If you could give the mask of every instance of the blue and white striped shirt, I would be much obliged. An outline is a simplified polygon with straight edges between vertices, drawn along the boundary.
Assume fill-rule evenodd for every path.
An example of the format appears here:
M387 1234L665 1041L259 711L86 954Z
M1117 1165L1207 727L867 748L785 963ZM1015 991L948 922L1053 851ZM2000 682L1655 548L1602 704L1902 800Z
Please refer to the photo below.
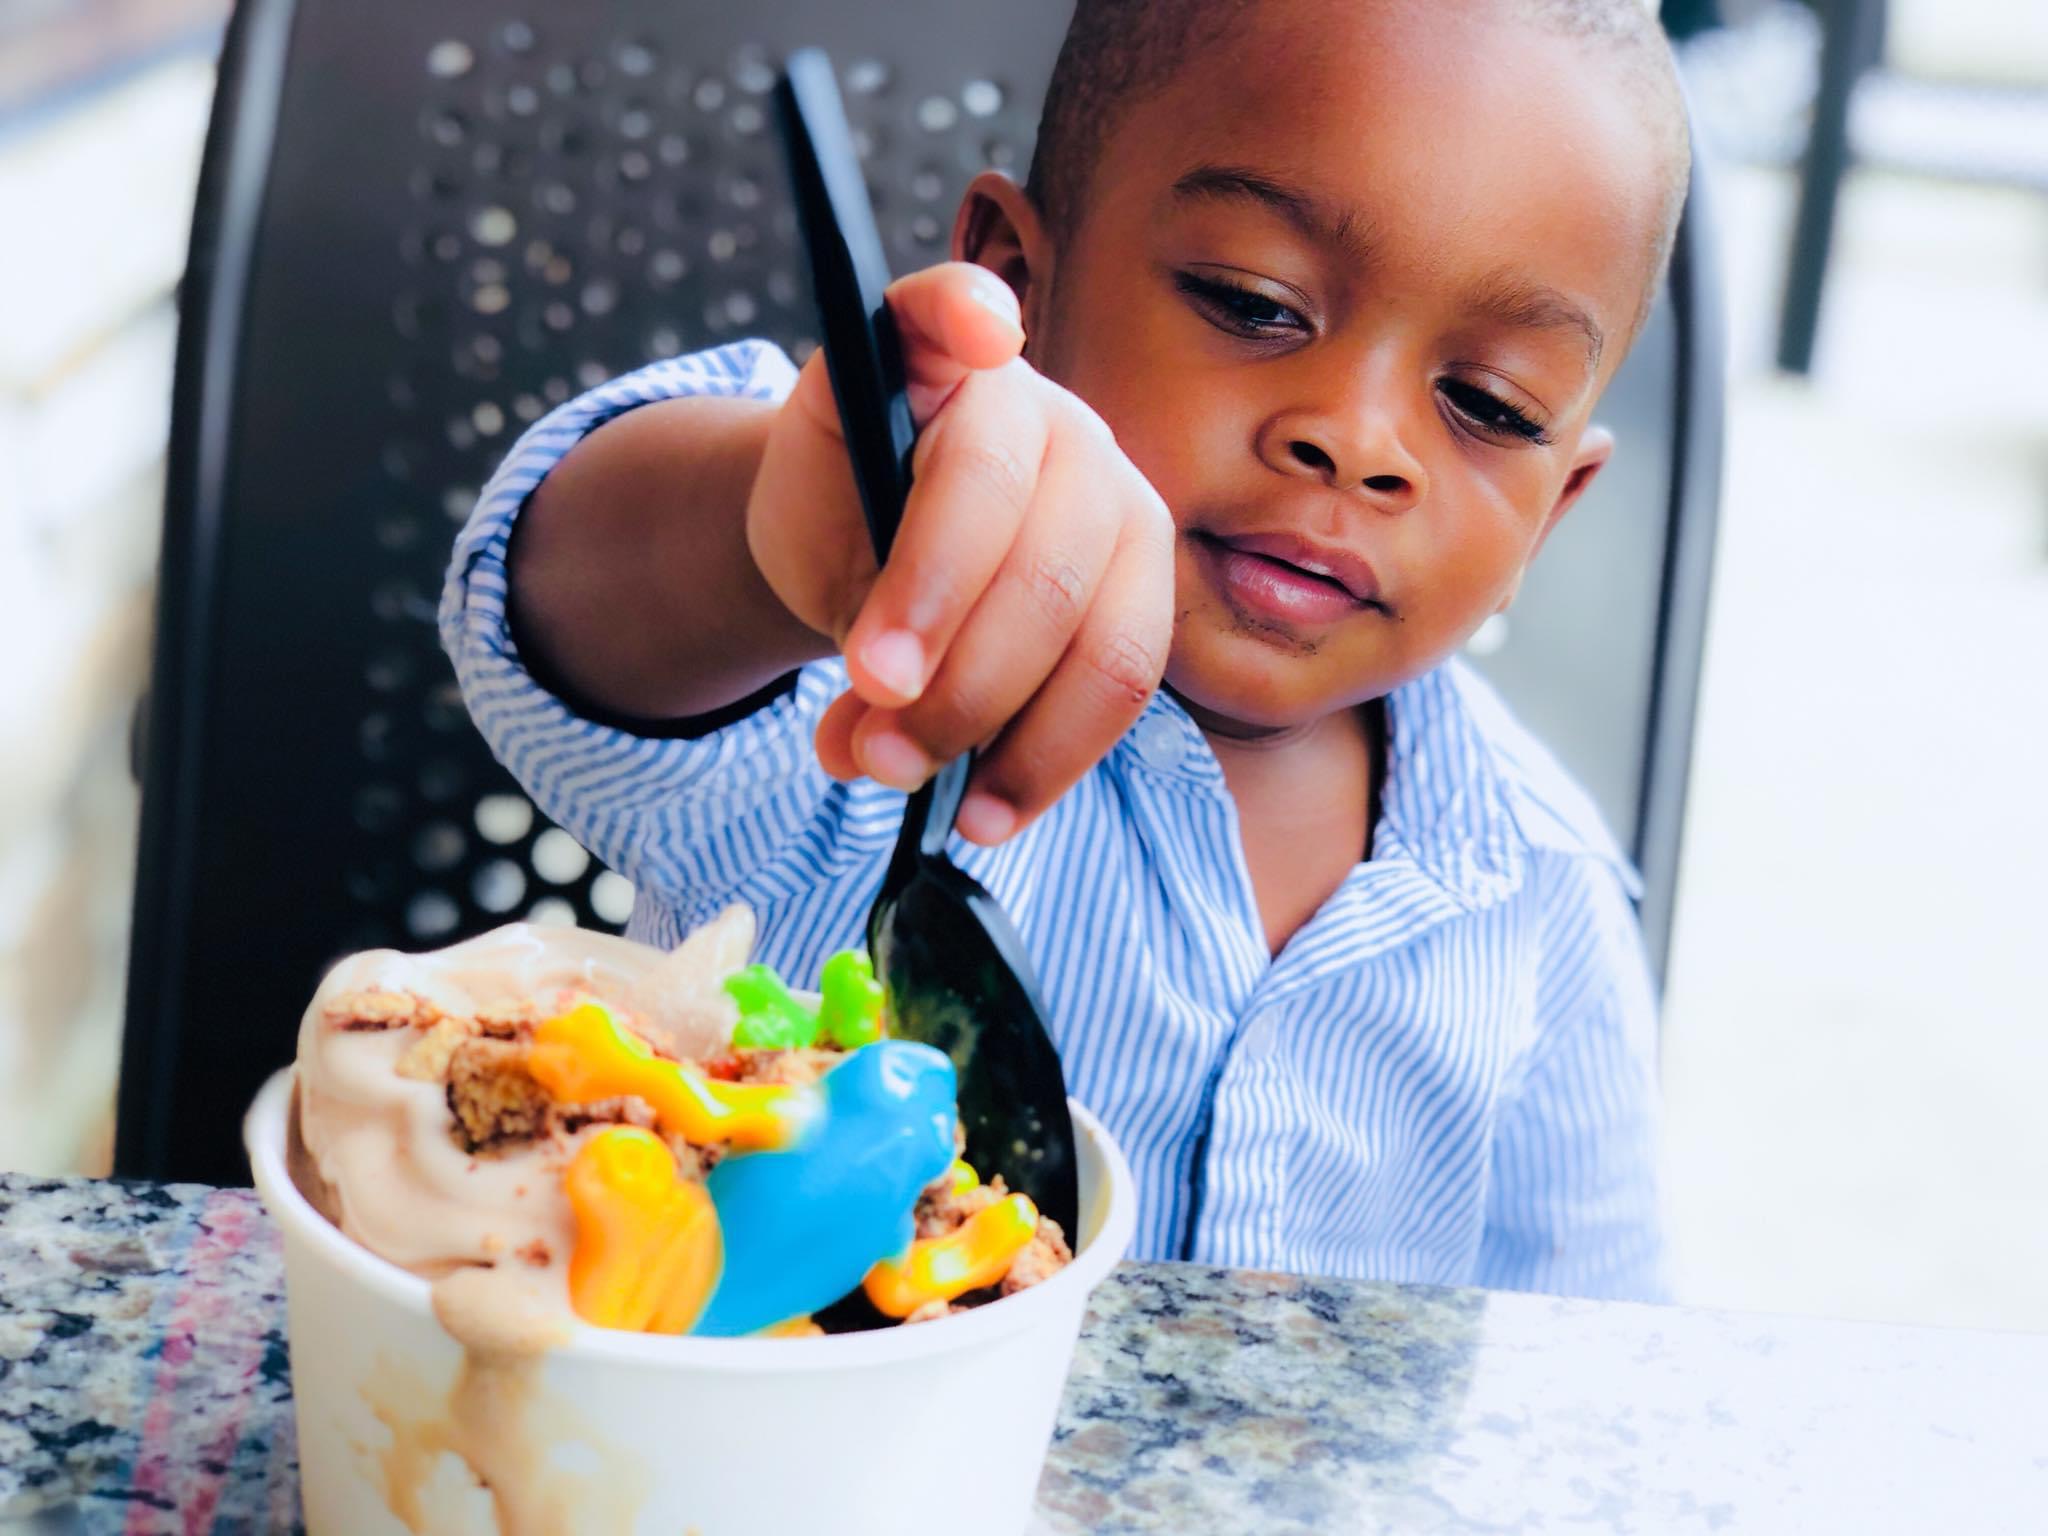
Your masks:
M1174 700L1158 695L1115 749L1037 823L999 850L955 844L955 855L1013 917L1036 961L1072 1090L1120 1139L1141 1190L1136 1257L1647 1299L1664 1293L1656 1177L1655 1003L1630 898L1634 878L1586 797L1467 668L1449 663L1389 696L1388 776L1369 858L1275 957L1269 955L1241 847L1235 807L1206 739ZM779 350L752 341L654 365L567 403L525 433L487 488L457 543L440 621L469 708L497 754L547 813L638 888L630 933L664 947L735 900L759 914L759 957L792 977L811 977L830 952L857 944L899 825L904 797L870 782L836 784L815 763L812 730L846 678L836 659L803 668L790 692L701 739L651 739L582 718L528 676L506 626L506 543L523 501L580 436L633 405L696 393L781 398L794 374Z

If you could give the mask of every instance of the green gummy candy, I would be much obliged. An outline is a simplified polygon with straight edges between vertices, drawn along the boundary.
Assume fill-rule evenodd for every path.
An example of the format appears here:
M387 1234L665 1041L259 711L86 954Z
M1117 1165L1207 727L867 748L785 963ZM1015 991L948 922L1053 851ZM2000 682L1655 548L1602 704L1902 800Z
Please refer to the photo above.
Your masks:
M822 1001L819 1013L820 1032L836 1047L851 1051L880 1039L884 988L875 978L870 958L864 951L848 950L835 953L823 966L820 983Z
M792 995L777 975L765 965L751 964L725 979L725 988L739 1006L741 1017L732 1037L734 1046L752 1049L798 1049L814 1045L819 1031L819 1018L801 1001Z

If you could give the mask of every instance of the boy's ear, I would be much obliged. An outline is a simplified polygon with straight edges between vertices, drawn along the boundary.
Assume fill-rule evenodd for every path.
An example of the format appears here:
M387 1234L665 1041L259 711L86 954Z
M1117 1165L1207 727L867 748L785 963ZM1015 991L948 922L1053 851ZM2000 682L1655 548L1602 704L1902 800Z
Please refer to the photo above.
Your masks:
M1050 278L1051 245L1041 214L1020 185L1002 172L984 170L974 177L961 200L952 235L952 258L979 264L1000 276L1018 296L1027 336L1035 330L1032 306L1034 292L1044 293Z
M1593 423L1584 430L1570 469L1523 566L1523 572L1540 551L1553 529L1589 486L1601 468L1612 458L1616 440L1611 430ZM1518 591L1521 577L1519 572L1513 586L1496 611L1506 612Z
M1538 537L1534 552L1539 551L1556 525L1588 488L1599 471L1612 457L1616 442L1612 431L1598 424L1590 424L1585 430L1565 481Z

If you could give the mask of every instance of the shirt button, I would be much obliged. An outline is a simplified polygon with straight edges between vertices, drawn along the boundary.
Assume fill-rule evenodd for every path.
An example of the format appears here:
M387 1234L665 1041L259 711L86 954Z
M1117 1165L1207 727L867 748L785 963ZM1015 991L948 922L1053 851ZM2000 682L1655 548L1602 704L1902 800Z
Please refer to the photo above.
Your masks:
M1178 766L1185 756L1185 744L1182 732L1177 723L1167 716L1156 714L1140 721L1135 733L1135 747L1141 759L1155 770L1166 771Z

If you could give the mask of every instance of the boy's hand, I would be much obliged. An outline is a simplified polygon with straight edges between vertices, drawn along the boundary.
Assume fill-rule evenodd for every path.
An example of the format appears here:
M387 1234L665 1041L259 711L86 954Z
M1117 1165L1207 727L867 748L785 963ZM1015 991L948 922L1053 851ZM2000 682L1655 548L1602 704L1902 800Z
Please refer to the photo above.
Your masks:
M748 543L761 572L790 613L841 647L853 689L831 706L818 728L817 749L827 772L913 789L960 751L987 745L957 823L965 837L998 844L1046 808L1116 744L1160 682L1171 637L1174 529L1164 504L1091 409L1020 359L1023 336L1014 294L990 271L952 262L898 280L887 296L901 336L913 413L922 431L913 456L913 486L887 568L878 575L821 352L810 359L771 428L748 507Z

